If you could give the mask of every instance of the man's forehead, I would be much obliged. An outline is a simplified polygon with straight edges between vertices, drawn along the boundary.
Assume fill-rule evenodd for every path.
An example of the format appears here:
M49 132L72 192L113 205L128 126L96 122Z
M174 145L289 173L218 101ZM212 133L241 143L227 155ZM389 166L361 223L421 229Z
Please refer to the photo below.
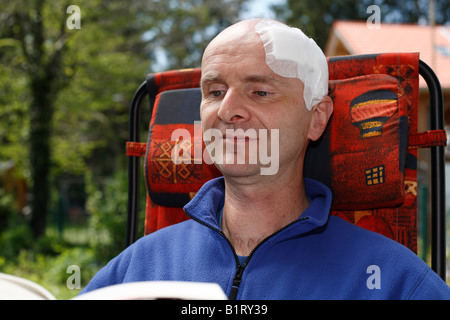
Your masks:
M238 23L227 28L218 35L209 43L204 52L202 60L202 68L204 63L214 62L214 60L219 58L222 54L234 56L245 53L253 55L257 54L256 50L259 50L264 58L265 56L263 45L253 25L254 25L256 21L252 23Z
M232 72L231 74L234 78L244 83L253 83L276 84L287 84L291 79L282 77L276 74L269 70L269 72L258 72L244 73L244 72L233 74ZM228 74L222 74L217 71L210 70L202 74L201 79L201 84L213 83L217 82L224 83L228 81Z
M251 19L249 20L245 20L237 23L228 27L221 32L213 39L212 43L216 41L218 42L225 41L240 41L244 42L253 40L252 38L258 37L255 28L256 24L263 19Z
M285 82L290 79L282 77L271 70L265 61L265 54L261 43L257 43L251 46L242 46L238 49L239 53L235 50L223 51L217 51L205 58L202 62L202 70L201 81L205 83L210 82L223 82L228 81L232 78L245 82L257 82L261 83L278 82Z

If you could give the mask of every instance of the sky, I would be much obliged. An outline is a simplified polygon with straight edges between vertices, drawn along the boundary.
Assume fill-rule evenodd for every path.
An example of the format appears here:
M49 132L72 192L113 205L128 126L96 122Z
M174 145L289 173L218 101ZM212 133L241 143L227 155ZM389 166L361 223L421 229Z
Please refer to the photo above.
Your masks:
M269 9L271 5L276 4L281 4L286 2L286 0L251 0L247 6L247 10L245 10L241 14L241 18L243 19L257 17L271 18L275 18L275 16L273 12Z

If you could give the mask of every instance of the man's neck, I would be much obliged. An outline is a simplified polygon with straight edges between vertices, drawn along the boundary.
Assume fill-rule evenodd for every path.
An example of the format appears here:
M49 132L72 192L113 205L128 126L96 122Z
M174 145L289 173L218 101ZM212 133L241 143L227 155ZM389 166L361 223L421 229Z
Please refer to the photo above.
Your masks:
M297 219L307 207L309 203L304 187L303 177L285 181L275 180L271 183L263 182L260 184L246 184L233 182L229 181L225 183L225 199L222 223L222 229L225 234L232 244L237 254L246 256L263 240L280 229Z

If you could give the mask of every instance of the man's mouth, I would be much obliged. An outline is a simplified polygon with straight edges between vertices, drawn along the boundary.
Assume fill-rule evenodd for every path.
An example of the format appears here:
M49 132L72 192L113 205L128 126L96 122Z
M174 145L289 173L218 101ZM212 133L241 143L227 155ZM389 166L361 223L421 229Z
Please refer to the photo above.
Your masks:
M223 136L223 141L226 143L232 143L236 144L243 143L247 143L251 141L257 141L257 138L251 137L244 135L245 136L235 135L226 134L224 135Z

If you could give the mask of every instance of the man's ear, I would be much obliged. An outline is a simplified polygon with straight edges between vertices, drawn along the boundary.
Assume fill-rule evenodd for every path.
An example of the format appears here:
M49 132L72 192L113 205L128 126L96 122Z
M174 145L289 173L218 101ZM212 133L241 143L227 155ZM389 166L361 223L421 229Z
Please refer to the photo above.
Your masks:
M329 96L325 96L322 101L315 105L311 110L312 114L310 127L308 135L308 138L313 141L319 139L326 127L329 119L333 111L333 101Z

